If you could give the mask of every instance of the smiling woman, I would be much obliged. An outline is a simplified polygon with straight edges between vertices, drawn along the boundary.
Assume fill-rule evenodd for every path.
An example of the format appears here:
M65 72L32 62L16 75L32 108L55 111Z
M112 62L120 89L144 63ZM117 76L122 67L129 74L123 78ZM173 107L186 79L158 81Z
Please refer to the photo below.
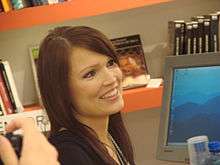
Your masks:
M62 165L71 165L75 162L81 165L122 165L135 164L134 162L132 146L127 132L123 123L120 110L124 107L124 102L122 96L122 73L118 65L118 61L116 57L116 52L109 39L99 31L93 28L80 26L76 27L65 26L56 28L47 35L40 46L38 66L38 76L40 89L44 105L51 123L51 134L48 140L57 148L59 155L59 160Z
M78 113L76 114L78 119L79 119L85 115L87 119L90 116L107 116L119 112L123 108L124 104L122 97L122 90L121 85L122 77L122 73L118 66L111 57L106 56L102 54L94 52L84 48L76 47L73 51L70 62L71 68L74 68L70 72L70 88L72 96L72 100L76 109ZM80 63L77 61L81 61Z

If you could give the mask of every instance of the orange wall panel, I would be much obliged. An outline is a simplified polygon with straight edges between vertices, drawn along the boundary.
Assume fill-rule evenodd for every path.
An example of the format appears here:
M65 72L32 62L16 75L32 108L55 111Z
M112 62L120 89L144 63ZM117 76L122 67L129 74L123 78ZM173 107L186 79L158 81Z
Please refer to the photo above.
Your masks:
M150 5L171 1L172 0L101 0L103 1L97 0L73 0L65 2L56 4L40 6L32 7L25 8L20 10L15 10L4 13L5 12L0 13L0 21L1 19L0 27L0 31L4 31L6 30L24 28L31 27L36 25L40 25L52 23L56 23L68 20L71 20L79 18L93 16L108 13L120 11Z
M138 88L127 90L124 91L123 95L125 103L125 107L123 110L123 112L128 112L153 108L161 107L162 103L162 96L163 88L162 86L158 88L145 88L147 87Z

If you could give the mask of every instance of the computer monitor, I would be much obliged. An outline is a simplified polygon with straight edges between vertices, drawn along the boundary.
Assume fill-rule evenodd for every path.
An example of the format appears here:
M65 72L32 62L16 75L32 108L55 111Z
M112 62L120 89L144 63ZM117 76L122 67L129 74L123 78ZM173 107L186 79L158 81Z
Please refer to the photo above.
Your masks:
M184 161L188 160L187 144L186 141L190 137L202 135L207 135L210 140L220 140L220 53L204 53L206 54L173 56L167 56L165 60L164 87L162 102L162 107L160 119L160 125L158 139L157 158L162 160L177 161Z

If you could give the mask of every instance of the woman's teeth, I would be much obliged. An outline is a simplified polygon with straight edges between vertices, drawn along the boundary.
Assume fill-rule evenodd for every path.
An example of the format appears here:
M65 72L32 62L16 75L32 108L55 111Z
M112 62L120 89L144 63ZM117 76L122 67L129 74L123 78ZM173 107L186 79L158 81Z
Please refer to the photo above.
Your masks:
M115 89L110 92L109 92L100 98L103 99L114 97L118 94L118 91L115 87Z

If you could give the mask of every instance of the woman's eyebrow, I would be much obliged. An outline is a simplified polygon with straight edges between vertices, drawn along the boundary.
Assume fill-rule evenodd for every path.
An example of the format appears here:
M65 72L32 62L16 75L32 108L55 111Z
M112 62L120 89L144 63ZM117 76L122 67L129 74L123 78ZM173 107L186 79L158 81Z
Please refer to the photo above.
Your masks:
M99 66L99 63L95 63L97 64L92 64L88 66L87 66L80 70L80 73L85 72L83 71L87 70L91 68L94 68Z

